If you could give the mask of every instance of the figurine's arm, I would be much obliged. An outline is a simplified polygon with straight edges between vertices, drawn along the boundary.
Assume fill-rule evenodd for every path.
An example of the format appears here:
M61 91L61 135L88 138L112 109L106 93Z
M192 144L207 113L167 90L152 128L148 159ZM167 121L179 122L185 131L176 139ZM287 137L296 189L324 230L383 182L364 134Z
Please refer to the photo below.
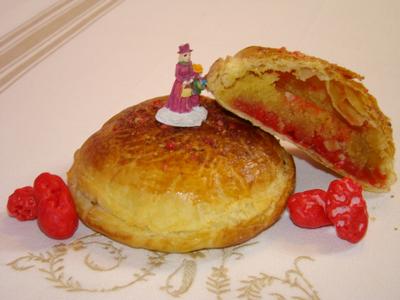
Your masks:
M190 80L191 82L196 79L198 79L201 74L196 72L192 65L190 67L190 78L191 78Z
M178 64L176 65L175 76L177 80L182 82L185 81L185 75L186 75L184 71L186 71Z
M176 66L175 76L177 80L182 82L185 84L190 84L192 81L195 73L194 72L191 66L190 67L186 66L182 66L178 64Z
M196 74L194 70L193 69L191 62L189 68L186 81L189 83L187 84L191 84L195 78Z

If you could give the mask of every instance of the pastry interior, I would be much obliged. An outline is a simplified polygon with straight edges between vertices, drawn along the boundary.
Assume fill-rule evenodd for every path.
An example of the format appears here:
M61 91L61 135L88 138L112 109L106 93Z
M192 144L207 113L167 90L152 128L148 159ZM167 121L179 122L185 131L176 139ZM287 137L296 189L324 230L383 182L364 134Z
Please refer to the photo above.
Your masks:
M376 100L361 83L362 76L326 61L297 52L290 52L285 49L276 49L252 46L244 49L232 57L217 60L212 66L207 76L209 90L213 93L218 102L227 109L244 118L268 132L292 142L305 151L313 158L339 174L352 177L364 186L367 190L379 192L387 191L396 179L393 169L394 147L390 121L380 110Z

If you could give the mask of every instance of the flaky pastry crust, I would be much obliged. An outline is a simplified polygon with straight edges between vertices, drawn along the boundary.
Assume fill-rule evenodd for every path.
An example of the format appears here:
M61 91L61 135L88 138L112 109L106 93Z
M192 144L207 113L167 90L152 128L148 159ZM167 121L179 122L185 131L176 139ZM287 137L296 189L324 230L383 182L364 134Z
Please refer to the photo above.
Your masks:
M208 87L220 104L230 111L260 127L266 131L294 143L317 161L339 174L353 178L363 185L368 190L378 192L387 191L397 178L394 172L394 146L390 121L380 110L376 100L360 82L362 76L347 69L318 58L306 55L298 51L290 52L284 48L278 49L252 46L239 51L236 55L216 60L207 75Z
M68 183L82 221L91 228L111 238L131 246L169 252L185 252L205 248L215 248L229 246L248 240L277 221L284 209L288 196L294 191L295 171L292 158L279 144L275 138L223 109L213 100L201 96L201 101L208 111L208 118L200 127L184 128L171 127L157 122L154 117L156 111L165 104L167 97L159 97L128 108L107 121L101 129L90 137L75 154L73 165L68 173Z

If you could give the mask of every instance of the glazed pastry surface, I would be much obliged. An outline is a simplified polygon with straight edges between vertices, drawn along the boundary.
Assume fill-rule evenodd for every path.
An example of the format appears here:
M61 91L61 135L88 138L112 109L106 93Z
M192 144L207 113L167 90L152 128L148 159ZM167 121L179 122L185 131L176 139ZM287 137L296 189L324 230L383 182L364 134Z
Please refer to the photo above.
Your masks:
M112 118L87 140L75 154L73 165L68 174L68 183L75 200L80 218L89 227L127 245L168 252L185 252L205 248L223 247L240 243L249 239L276 222L283 211L288 197L294 191L295 171L292 157L282 148L274 137L223 109L213 100L201 96L201 103L208 111L208 118L200 127L182 128L171 127L157 122L153 116L165 103L168 97L159 97L126 109Z

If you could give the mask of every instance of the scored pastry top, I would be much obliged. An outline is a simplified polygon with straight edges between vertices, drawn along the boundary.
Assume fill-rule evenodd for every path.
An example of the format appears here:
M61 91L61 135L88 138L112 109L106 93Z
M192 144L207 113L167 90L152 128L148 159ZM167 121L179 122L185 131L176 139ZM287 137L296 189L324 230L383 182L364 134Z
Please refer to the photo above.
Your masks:
M151 101L147 101L125 110L104 124L101 130L91 136L76 154L75 158L80 162L81 166L93 171L91 176L107 176L112 183L125 184L131 188L147 189L156 193L177 192L190 192L195 197L200 197L202 201L211 201L223 195L235 198L245 197L253 190L260 189L274 179L276 170L282 162L280 146L273 137L224 110L215 101L202 97L202 104L210 111L208 120L202 126L190 128L178 128L161 124L154 119L155 110L165 103L166 97L161 97ZM169 176L164 176L160 171L165 171Z
M284 210L287 198L294 190L295 172L292 157L282 148L274 137L225 110L214 101L203 96L199 99L208 112L208 118L198 127L174 127L157 122L154 115L166 102L168 97L158 97L128 108L107 121L102 128L90 137L75 154L73 165L68 173L68 182L76 203L81 220L91 228L128 245L163 251L182 252L205 248L223 247L245 241L274 223Z

